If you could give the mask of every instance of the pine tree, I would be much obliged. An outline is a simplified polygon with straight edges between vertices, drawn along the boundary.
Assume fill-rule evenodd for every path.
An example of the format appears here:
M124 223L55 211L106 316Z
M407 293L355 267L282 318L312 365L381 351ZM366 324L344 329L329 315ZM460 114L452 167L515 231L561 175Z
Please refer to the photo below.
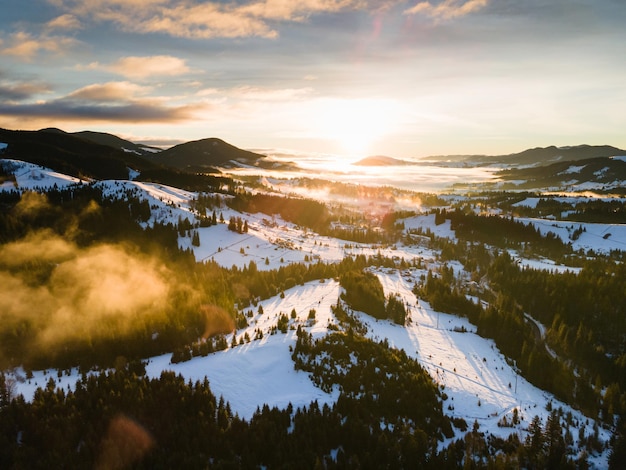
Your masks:
M566 448L563 436L562 429L560 422L560 418L558 410L553 410L547 420L545 432L545 440L547 456L547 468L559 468L561 462L566 452Z
M541 418L537 415L536 415L529 426L528 430L529 434L526 440L525 446L528 457L528 461L530 468L541 468L543 467L545 452L545 441L542 426Z

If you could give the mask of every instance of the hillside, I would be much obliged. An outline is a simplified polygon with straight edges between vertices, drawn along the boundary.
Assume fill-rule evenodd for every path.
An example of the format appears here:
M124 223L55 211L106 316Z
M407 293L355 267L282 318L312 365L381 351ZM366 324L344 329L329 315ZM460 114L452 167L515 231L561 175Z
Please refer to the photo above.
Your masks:
M218 168L257 167L262 168L286 168L285 165L279 165L268 160L267 156L238 148L217 138L209 138L180 144L155 154L147 156L152 161L164 165L186 171L199 172L214 172Z
M123 179L128 178L129 168L137 171L154 170L160 167L135 154L127 152L61 131L57 129L46 129L38 131L17 131L0 129L0 142L8 144L3 155L7 158L22 160L53 169L60 172L77 177L82 176L91 177L99 179Z
M354 166L369 167L387 167L430 164L447 167L477 167L493 165L499 165L512 169L501 173L503 179L525 179L530 181L524 188L552 186L566 180L560 180L552 173L559 168L566 169L567 162L576 162L595 159L626 156L626 150L606 145L600 146L581 145L569 147L558 147L554 146L528 149L518 153L492 156L484 155L450 155L425 157L415 161L404 160L386 156L370 156L353 163ZM583 181L599 182L598 178L589 177ZM551 180L554 184L548 184Z
M58 129L49 128L38 131L15 131L0 129L0 141L3 145L2 154L4 158L26 161L76 178L103 180L110 179L122 180L135 178L143 181L164 183L198 191L230 184L230 179L220 176L200 174L170 168L146 158L145 154L152 154L146 149L143 156L134 151L129 151L126 147L135 148L133 144L110 134L84 133L70 134ZM94 138L107 144L94 142Z
M145 156L160 152L162 149L145 145L139 144L126 140L114 135L107 133L88 131L79 131L71 134L102 145L104 145L115 148L119 150L136 154L136 155Z
M535 189L540 188L557 190L561 189L565 190L569 189L581 191L588 190L623 191L626 186L626 158L614 157L600 157L596 158L557 162L539 167L509 169L501 171L498 175L504 182L510 182L509 186L524 189Z
M398 166L414 164L414 163L403 160L390 157L386 156L369 156L358 161L352 164L358 166Z
M106 181L94 186L108 199L132 196L131 207L142 201L151 211L140 219L148 226L160 223L177 223L179 247L192 251L199 262L194 269L186 261L184 269L193 271L187 282L197 277L207 284L201 289L217 293L231 284L236 296L254 296L258 285L269 291L253 304L239 299L235 315L237 327L211 338L177 346L173 351L144 357L146 379L159 381L171 371L186 382L201 383L207 377L213 392L227 401L230 412L248 424L260 421L260 408L303 409L314 401L328 413L352 417L345 400L354 400L355 410L360 410L359 399L367 400L370 418L391 428L403 424L425 430L443 415L456 425L448 430L444 421L435 435L438 448L453 446L456 439L464 440L471 423L491 439L507 440L514 436L530 436L529 426L534 417L546 424L556 416L564 426L570 422L575 436L593 436L596 423L564 401L528 381L490 339L482 336L467 316L446 313L415 294L417 286L434 271L446 277L446 264L438 259L442 253L436 248L408 242L385 246L321 237L273 215L235 211L223 202L213 202L225 222L202 227L195 225L198 194L167 186L129 181ZM353 348L376 344L380 351L391 351L393 364L420 364L409 376L424 373L433 384L431 390L444 390L429 415L407 420L416 406L409 394L401 394L403 383L392 385L404 373L379 371L368 365L383 358L353 349L346 365L343 354L330 347L302 371L291 351L303 356L314 354L301 344L305 333L320 347L340 335L350 335L344 341L355 341ZM344 290L335 279L337 273L364 262L370 256L368 271L376 276L387 298L396 297L406 309L406 319L400 323L378 319L358 311L352 312L342 299ZM55 385L66 390L84 390L77 367L60 376L36 369L29 380L18 382L17 390L29 403L37 396L40 407L44 399L35 389L47 387L52 376ZM18 189L61 187L71 190L77 181L13 162ZM166 282L169 289L157 291L159 303L167 304L186 291L155 269L155 263L146 259L143 273L127 274L145 290ZM74 266L96 263L95 270L102 264L97 256L102 247L86 248L55 258L51 282ZM117 268L100 272L93 284L81 279L78 288L86 290L86 298L95 298L101 284L111 287L118 272L134 262L120 257L138 256L132 252L114 252L120 259ZM453 241L458 239L449 222L438 224L434 215L419 215L404 220L406 230L427 229ZM240 234L227 228L226 220L245 217L250 230ZM392 408L388 399L375 401L379 393L386 393L412 404L410 408ZM472 274L457 261L451 262L460 282L468 282ZM133 297L133 290L116 286L114 298ZM606 464L606 455L596 451L589 459L600 467ZM108 321L115 326L117 313L91 309L92 315L109 315ZM312 274L282 277L274 273L309 269ZM576 456L574 448L586 445L581 437L574 437L569 456ZM609 432L598 429L597 440L608 441ZM349 447L353 444L340 439L328 445ZM64 285L61 291L74 298L74 289ZM356 377L357 384L368 383L368 389L351 388ZM138 307L152 309L152 300L144 300ZM119 344L113 355L130 349ZM42 243L62 245L57 237ZM402 434L393 433L385 438L403 439ZM215 275L231 277L225 285ZM593 242L593 238L583 235L579 241ZM331 372L338 369L346 372L336 377ZM38 326L46 334L48 327L45 322ZM145 401L135 404L134 410L142 409ZM320 369L309 369L317 359ZM351 424L340 435L350 435ZM320 269L320 262L330 263L328 268ZM16 377L27 375L26 371L16 371ZM135 337L133 349L143 340ZM150 418L139 412L144 424ZM552 408L561 410L557 416L550 412ZM273 289L263 279L272 279ZM198 233L196 244L191 233ZM95 346L99 339L93 332Z
M469 460L528 468L555 455L572 465L606 468L617 416L623 413L622 345L624 306L608 301L624 292L623 225L541 219L539 195L519 192L431 197L415 194L412 211L389 212L384 225L361 209L366 193L322 212L335 223L319 225L301 215L323 206L323 202L275 194L258 185L253 196L242 186L232 194L186 191L168 185L123 179L86 183L35 165L6 159L2 160L0 264L1 289L0 357L6 370L0 377L25 399L10 403L0 393L0 467L17 461L27 467L37 461L91 463L108 423L123 415L148 431L158 444L144 465L181 459L187 468L202 468L208 459L225 465L243 458L251 467L287 465L312 469L317 459L330 468L340 468L344 458L372 462L372 467L412 468L416 461L457 468ZM349 303L343 273L364 272L379 285L386 312L403 313L398 321L370 316ZM570 205L568 214L584 213L587 196L557 199ZM406 194L383 188L387 205L407 204ZM555 450L533 448L532 441L550 430ZM198 413L216 417L218 432L209 418L198 420ZM265 438L282 451L268 453ZM621 211L625 202L616 198L611 205ZM524 205L526 218L514 217Z
M519 153L508 155L493 157L486 162L502 163L518 165L544 165L558 161L574 161L590 159L600 157L604 157L621 156L626 155L626 150L619 149L608 145L598 146L582 145L577 146L563 147L549 146L551 147L529 149Z
M457 164L472 165L485 165L496 164L514 166L543 166L562 161L575 161L603 157L623 156L626 155L626 150L621 149L607 145L600 146L582 145L575 146L559 147L554 146L534 148L511 154L491 156L485 155L464 155L438 156L426 157L421 160L444 165L453 165Z

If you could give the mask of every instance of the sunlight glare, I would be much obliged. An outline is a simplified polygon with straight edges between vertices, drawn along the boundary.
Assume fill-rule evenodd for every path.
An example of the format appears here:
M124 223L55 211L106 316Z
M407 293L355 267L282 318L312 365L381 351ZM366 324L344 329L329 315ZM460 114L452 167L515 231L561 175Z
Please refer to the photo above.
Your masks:
M394 101L379 99L328 99L319 102L316 111L317 127L321 137L335 142L346 152L351 156L360 157L366 157L372 150L372 146L376 141L385 137L395 130L398 123L399 110L397 105Z

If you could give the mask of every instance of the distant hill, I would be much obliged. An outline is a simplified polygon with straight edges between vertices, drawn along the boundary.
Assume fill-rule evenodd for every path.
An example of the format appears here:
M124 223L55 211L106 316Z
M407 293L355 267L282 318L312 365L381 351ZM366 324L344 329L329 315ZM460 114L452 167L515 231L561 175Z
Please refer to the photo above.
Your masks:
M399 166L415 164L414 162L411 162L386 156L369 156L358 161L352 164L358 166Z
M601 157L621 156L626 155L626 150L606 145L601 146L581 145L576 146L560 147L553 146L528 149L518 153L494 156L478 155L431 156L422 159L433 163L446 164L486 165L493 164L522 165L547 165L561 161L575 161Z
M553 146L542 148L537 148L529 149L519 153L496 157L490 157L499 163L522 164L548 164L560 161L574 161L583 160L600 157L606 157L626 155L626 151L618 148L606 145L601 146L580 145L569 147L559 147Z
M510 182L518 188L530 189L545 188L563 188L572 187L576 189L588 189L607 190L622 187L626 184L626 157L599 157L594 158L553 163L549 165L526 168L519 168L504 170L499 173L500 178L506 182Z
M238 148L218 138L207 138L177 145L161 152L146 156L152 161L164 165L187 171L201 172L214 171L215 167L226 168L243 167L247 166L265 168L280 168L276 163L267 160L267 156Z
M89 131L74 132L71 134L102 145L106 145L130 153L135 153L136 155L145 156L160 152L163 149L135 143L121 138L112 134Z
M107 145L100 144L88 139L64 132L58 129L50 128L37 131L17 131L0 129L0 142L8 144L2 157L17 159L37 164L73 176L86 176L101 179L128 179L128 169L142 171L158 169L159 166L134 153L130 153Z

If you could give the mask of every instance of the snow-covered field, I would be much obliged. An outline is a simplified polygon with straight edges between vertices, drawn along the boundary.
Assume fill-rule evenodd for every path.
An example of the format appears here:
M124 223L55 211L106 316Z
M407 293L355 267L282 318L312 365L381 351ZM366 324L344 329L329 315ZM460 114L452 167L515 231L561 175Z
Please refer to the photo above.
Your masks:
M31 190L40 190L55 187L61 188L76 184L81 184L83 181L77 178L59 173L49 169L33 164L16 160L4 159L0 159L0 164L8 168L14 169L15 182L9 181L0 184L0 191L5 191L16 190L20 191Z
M609 253L613 250L626 250L626 225L620 224L581 223L566 221L557 221L533 218L518 218L519 222L530 223L538 229L544 235L551 232L558 236L565 243L571 243L574 250L582 249L586 251L591 250L598 253ZM575 240L571 240L570 234L581 225L585 231Z

